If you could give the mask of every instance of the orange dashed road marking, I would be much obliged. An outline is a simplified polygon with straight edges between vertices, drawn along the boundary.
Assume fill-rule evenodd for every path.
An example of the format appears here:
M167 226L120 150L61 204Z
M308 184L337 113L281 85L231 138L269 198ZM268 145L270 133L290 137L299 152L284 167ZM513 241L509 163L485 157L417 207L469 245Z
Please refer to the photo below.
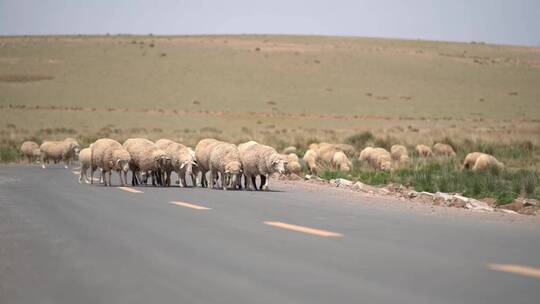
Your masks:
M540 268L536 268L515 264L489 264L488 267L489 268L493 270L512 273L521 275L540 279Z
M124 191L132 193L142 193L144 192L128 187L118 187L118 189L124 190Z
M339 233L328 231L318 229L290 224L285 223L281 222L265 221L264 224L272 226L277 227L294 231L323 237L341 237L344 235Z
M177 201L173 201L168 203L175 205L189 208L199 210L211 210L211 208L206 207L198 205L188 203L184 202Z

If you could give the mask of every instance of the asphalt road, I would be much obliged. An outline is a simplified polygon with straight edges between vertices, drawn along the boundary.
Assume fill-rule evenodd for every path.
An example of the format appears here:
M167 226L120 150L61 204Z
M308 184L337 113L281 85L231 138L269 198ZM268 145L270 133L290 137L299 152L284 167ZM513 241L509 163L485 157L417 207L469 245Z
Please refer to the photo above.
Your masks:
M139 194L113 187L79 185L71 169L52 168L44 170L36 166L0 166L0 303L256 303L540 303L540 253L540 228L536 225L487 221L477 217L463 216L447 218L430 216L419 212L377 207L356 197L292 188L283 183L273 183L274 192L225 191L194 188L190 189L139 187Z

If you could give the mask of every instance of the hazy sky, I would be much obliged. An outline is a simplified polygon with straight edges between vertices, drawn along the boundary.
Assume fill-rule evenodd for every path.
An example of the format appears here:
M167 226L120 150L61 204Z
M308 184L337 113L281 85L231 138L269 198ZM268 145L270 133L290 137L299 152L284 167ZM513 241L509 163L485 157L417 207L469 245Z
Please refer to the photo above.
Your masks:
M277 34L304 34L391 37L417 39L462 41L482 41L509 44L540 45L540 0L374 0L370 1L358 0L217 0L213 1L205 0L153 0L0 0L0 35L45 34L103 34L107 33L154 34L237 34L254 33Z

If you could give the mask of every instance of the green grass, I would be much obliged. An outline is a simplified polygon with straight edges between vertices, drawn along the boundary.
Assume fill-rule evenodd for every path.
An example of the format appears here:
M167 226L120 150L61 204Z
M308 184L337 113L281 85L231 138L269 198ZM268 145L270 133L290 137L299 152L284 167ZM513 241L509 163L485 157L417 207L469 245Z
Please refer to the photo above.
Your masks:
M391 183L401 184L413 188L417 191L457 193L461 193L466 196L476 198L482 198L489 197L496 198L499 204L506 204L511 202L519 196L540 199L540 176L538 172L524 169L516 170L503 169L503 170L494 169L481 173L458 170L459 164L452 160L448 161L422 161L414 160L411 166L390 172L373 171L357 164L352 172L348 173L339 172L328 168L320 173L321 178L326 179L345 178L353 180L357 180L370 185L383 185Z

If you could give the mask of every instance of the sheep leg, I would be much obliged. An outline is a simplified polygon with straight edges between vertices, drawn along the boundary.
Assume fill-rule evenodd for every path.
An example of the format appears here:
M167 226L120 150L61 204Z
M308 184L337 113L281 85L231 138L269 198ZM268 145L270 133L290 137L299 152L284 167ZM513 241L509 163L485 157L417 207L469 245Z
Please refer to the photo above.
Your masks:
M227 190L229 185L230 177L229 178L230 172L229 174L223 173L221 173L221 185L223 190Z
M201 187L206 188L208 187L208 182L206 177L207 171L203 170L201 170Z
M104 184L104 186L107 186L107 182L106 173L107 173L106 171L102 171L101 175L102 175L103 180Z
M267 175L261 175L261 190L265 191L269 191L268 190L269 174L265 174Z
M109 181L108 186L112 186L112 181L111 177L112 173L112 170L110 170L106 173L108 173L108 179Z
M196 187L197 186L197 182L196 177L194 173L190 174L190 175L193 187Z
M85 169L84 171L82 167L81 169L78 181L80 185L82 182L83 177L85 174L84 175Z
M123 171L124 181L124 185L127 185L127 171Z
M119 176L120 180L121 186L125 186L124 177L123 179L122 171L118 171Z
M256 188L254 185L254 175L244 175L245 179L245 187L247 191L252 191L254 187L256 191Z

